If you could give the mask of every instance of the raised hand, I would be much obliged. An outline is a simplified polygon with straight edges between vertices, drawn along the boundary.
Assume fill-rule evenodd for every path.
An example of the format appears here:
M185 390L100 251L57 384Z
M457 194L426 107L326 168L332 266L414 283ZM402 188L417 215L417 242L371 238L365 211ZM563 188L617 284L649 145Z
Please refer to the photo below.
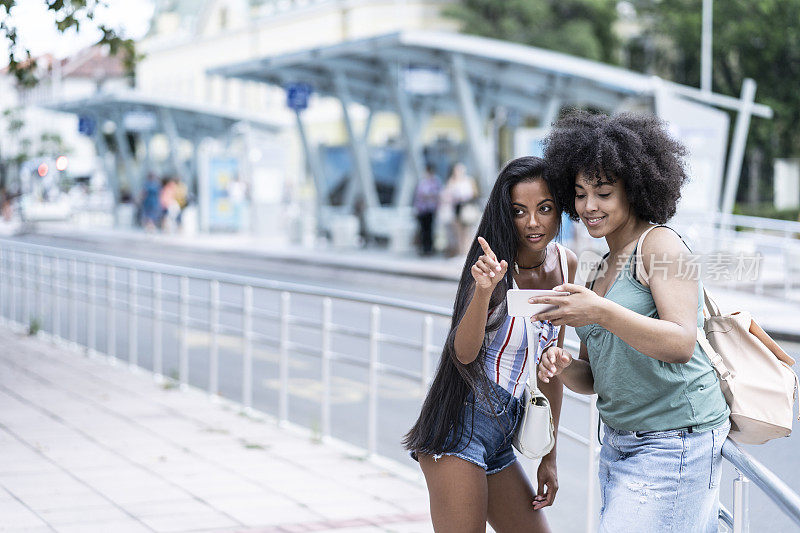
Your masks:
M538 367L538 379L548 384L551 378L560 374L572 363L573 359L570 353L562 348L555 346L550 346L542 355Z
M499 261L486 240L479 235L478 242L484 252L478 259L471 269L471 273L476 283L476 289L485 290L493 290L502 278L503 279L507 271L508 263L504 260Z

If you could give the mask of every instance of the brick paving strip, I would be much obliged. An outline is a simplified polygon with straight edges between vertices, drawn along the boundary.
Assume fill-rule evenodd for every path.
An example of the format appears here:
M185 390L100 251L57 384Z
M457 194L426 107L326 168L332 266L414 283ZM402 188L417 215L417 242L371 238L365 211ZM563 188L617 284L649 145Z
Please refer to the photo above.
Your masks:
M252 533L330 531L349 533L378 531L404 533L431 531L425 484L399 469L387 468L367 460L344 447L313 442L304 432L280 428L271 420L242 415L238 407L227 402L210 402L207 395L195 389L180 391L157 385L148 371L129 371L126 363L108 364L106 358L89 357L36 338L0 329L0 532L29 532L102 533L219 531Z

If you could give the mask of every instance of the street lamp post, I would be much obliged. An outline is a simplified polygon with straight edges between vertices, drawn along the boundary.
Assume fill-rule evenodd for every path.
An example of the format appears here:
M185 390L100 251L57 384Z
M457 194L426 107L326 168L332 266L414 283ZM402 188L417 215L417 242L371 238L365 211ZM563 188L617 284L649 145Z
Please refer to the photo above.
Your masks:
M713 0L703 0L702 7L702 27L701 50L701 90L710 93L712 90L712 32L713 10Z

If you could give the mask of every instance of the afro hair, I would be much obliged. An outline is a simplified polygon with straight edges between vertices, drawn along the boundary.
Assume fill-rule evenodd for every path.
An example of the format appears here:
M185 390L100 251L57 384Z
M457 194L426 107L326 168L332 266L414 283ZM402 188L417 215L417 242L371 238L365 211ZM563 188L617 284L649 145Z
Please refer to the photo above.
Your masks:
M657 117L650 115L625 113L611 116L580 111L571 111L556 122L546 140L544 156L547 163L546 179L558 206L574 220L579 218L574 205L576 175L581 174L593 182L622 180L628 199L636 216L645 221L664 224L675 214L683 185L688 180L683 159L686 153L684 146L668 134L665 124Z

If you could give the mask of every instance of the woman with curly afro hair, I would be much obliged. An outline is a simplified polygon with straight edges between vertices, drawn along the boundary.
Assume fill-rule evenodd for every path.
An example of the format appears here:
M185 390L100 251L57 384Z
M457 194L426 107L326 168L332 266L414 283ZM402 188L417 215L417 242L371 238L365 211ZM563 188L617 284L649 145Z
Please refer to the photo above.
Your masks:
M532 299L536 303L556 304L558 308L533 318L575 327L582 344L577 360L561 347L552 347L543 354L537 373L544 383L556 376L569 388L583 394L595 393L604 431L599 470L602 500L599 531L652 532L670 531L717 532L721 449L729 429L729 411L709 360L696 341L697 328L703 324L701 282L685 273L690 251L677 234L664 225L676 212L682 185L688 180L683 165L684 147L667 133L665 126L657 117L633 114L607 115L573 112L556 122L546 142L547 181L558 205L574 219L582 221L593 238L605 238L609 251L585 287L567 283L554 289L571 293L567 296Z

